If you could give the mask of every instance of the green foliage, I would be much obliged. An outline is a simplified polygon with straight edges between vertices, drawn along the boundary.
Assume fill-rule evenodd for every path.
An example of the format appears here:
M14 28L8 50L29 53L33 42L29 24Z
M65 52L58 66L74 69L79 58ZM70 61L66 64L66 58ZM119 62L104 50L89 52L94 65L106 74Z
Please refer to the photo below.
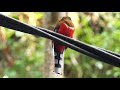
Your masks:
M21 77L27 78L31 77L32 78L36 77L37 78L43 77L42 71L41 70L42 64L44 60L45 41L45 39L40 37L32 36L34 35L27 34L17 31L6 28L5 31L6 31L7 41L7 46L9 46L11 50L13 56L15 60L15 63L13 67L9 68L8 67L6 63L6 66L2 69L4 69L3 75L1 77L5 76L5 75L10 78L23 78ZM10 15L14 18L19 19L18 16L24 13L20 12L22 13L11 13ZM36 16L36 20L42 18L43 14L44 13L37 13L36 11L35 16Z
M102 13L102 12L97 14L100 14L98 15L104 17L104 21L98 20L102 22L99 23L107 22L105 26L103 26L104 32L100 33L96 33L96 35L93 31L93 27L92 29L90 25L89 27L89 20L88 17L90 16L83 13L79 13L80 17L80 23L81 27L76 29L75 36L77 36L78 40L82 41L88 44L89 44L103 48L116 52L120 53L120 46L119 48L120 42L120 31L119 29L120 25L119 18L117 17L115 17L120 15L120 13L114 13L114 18L112 14L113 13ZM65 74L69 76L72 72L74 72L76 74L82 73L81 74L83 75L78 76L78 77L89 77L93 78L110 77L120 77L120 69L99 61L85 55L78 53L74 52L73 50L69 49L70 50L66 51L65 59L66 67L73 67L71 68L71 73L67 73ZM71 61L70 56L71 56L71 52L72 53L74 57L75 57L79 64L80 65L76 66L82 69L78 71L72 69L72 68L76 68L75 67ZM65 71L68 71L68 68L65 68ZM71 77L77 77L77 76L70 76Z

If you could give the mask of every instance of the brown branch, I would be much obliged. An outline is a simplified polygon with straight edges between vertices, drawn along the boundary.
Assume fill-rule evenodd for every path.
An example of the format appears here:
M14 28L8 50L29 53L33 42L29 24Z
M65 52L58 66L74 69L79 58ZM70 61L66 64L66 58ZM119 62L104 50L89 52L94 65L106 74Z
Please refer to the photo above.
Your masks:
M0 40L3 46L2 50L1 50L5 57L8 64L9 67L10 65L10 67L14 65L14 60L10 52L10 51L9 47L6 46L6 42L7 42L5 31L4 27L0 27Z
M12 67L14 64L14 60L10 52L10 48L8 46L6 49L5 47L2 51L5 57L9 67Z

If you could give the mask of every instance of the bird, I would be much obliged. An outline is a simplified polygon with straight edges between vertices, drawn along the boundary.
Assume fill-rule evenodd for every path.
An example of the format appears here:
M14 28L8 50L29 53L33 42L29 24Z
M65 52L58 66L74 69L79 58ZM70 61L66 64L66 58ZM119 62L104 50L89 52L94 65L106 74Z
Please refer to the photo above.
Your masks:
M68 47L58 42L54 41L52 41L52 45L54 57L54 72L58 74L61 74L62 76L62 70L64 57L64 53L67 48ZM74 25L71 19L71 17L67 16L63 17L62 17L60 21L59 19L59 21L56 25L54 29L54 32L61 34L68 37L73 38L73 35L75 30Z

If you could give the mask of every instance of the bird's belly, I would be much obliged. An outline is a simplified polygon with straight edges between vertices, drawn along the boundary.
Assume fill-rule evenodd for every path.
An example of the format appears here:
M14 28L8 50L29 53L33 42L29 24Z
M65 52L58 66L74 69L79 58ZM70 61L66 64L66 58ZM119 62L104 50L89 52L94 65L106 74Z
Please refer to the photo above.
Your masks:
M64 49L65 51L66 46L58 43L54 43L54 49L56 52L63 53Z

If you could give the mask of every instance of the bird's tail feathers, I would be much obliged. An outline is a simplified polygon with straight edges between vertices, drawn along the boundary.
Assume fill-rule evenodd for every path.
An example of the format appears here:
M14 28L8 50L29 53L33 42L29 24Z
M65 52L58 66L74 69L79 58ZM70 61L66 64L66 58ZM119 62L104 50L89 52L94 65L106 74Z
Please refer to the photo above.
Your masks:
M60 53L54 52L55 62L55 68L54 72L58 74L62 74L63 61L63 56L64 58L63 53Z

